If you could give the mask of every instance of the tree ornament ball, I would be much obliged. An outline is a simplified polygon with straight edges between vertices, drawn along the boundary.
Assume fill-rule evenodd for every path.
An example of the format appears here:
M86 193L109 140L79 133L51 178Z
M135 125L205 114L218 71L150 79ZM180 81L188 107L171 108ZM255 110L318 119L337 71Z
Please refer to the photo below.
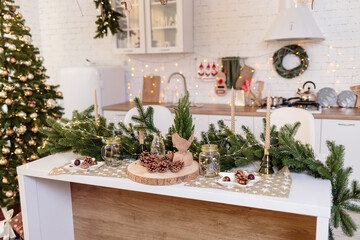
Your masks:
M23 154L23 150L20 148L16 148L14 152L16 155L22 155Z
M38 116L39 115L35 112L30 114L30 119L31 117L34 121Z
M10 20L11 19L11 15L7 14L6 14L2 17L6 20Z
M0 97L3 98L7 98L7 92L3 91L0 92Z
M9 190L10 191L6 191L5 196L9 198L10 198L14 195L13 191Z
M46 102L46 106L51 109L55 108L56 106L56 101L53 99L48 99Z
M4 184L8 184L8 182L7 178L3 177L2 180L3 185Z
M5 165L6 165L8 161L7 160L5 157L1 157L0 160L0 165L4 166Z
M45 90L50 91L51 89L51 87L50 86L46 86L45 89Z
M27 26L24 26L24 30L28 31L29 33L31 30L31 28Z
M21 111L17 113L16 116L18 117L25 118L26 117L26 113L23 111Z
M10 44L8 47L11 51L15 51L16 50L16 46L14 44Z
M15 64L17 61L15 57L11 57L13 58L10 58L10 62L11 64Z
M6 98L5 103L7 106L11 106L13 102L13 100L11 99L7 99Z
M3 54L4 52L4 48L0 47L0 54Z
M26 126L21 124L19 128L16 129L16 132L19 134L23 134L27 131L27 127Z
M20 138L18 137L14 139L16 140L15 141L18 143L22 143L24 141Z
M26 61L23 63L27 66L31 66L31 61Z
M16 88L12 85L9 84L5 85L5 87L4 87L6 91L12 91Z
M35 133L37 133L39 130L38 126L34 126L31 130Z
M43 56L39 56L38 59L38 61L43 62L44 62L44 57Z
M16 7L14 6L13 5L10 9L11 12L15 13L16 11Z
M30 156L30 160L34 160L33 161L38 159L39 158L37 154L33 153L35 154L33 154Z
M14 134L14 130L10 128L8 128L5 132L7 136L12 136Z
M24 93L25 96L31 96L32 95L32 91L30 90L25 90Z
M27 75L28 80L29 79L30 80L34 79L34 75L30 73Z
M10 27L5 27L4 32L4 33L9 34L11 30Z
M60 91L58 91L57 94L58 97L63 97L63 93Z
M27 81L27 76L20 76L19 80L20 78L20 81L25 82Z
M29 35L25 35L20 38L27 44L31 44L32 40L30 36Z
M31 146L35 146L36 145L36 141L33 139L32 139L28 141L28 145Z
M24 16L20 13L19 12L16 16L18 19L22 19L23 17Z
M9 154L10 153L10 149L7 147L3 146L2 151L3 154Z
M9 72L8 71L4 69L4 71L3 69L1 73L3 77L7 77L9 74Z
M36 105L36 103L34 102L30 102L26 105L29 107L34 108Z

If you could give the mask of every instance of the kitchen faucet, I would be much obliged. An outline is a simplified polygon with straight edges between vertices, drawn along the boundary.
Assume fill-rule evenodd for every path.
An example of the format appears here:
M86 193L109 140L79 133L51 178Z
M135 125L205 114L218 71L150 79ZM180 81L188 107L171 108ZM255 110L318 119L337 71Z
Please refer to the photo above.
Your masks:
M189 95L189 93L187 89L186 80L184 75L178 72L174 72L176 73L172 73L168 78L167 84L168 83L170 83L171 79L176 76L176 77L180 77L183 81L184 87L184 93Z

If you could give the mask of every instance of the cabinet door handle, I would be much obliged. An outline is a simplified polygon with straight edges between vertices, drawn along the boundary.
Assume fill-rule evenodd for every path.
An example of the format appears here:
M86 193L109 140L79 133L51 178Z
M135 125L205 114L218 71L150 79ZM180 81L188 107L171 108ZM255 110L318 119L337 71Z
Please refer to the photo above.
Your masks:
M338 123L339 126L355 126L355 124L348 124Z
M160 49L160 51L170 51L170 49Z
M115 114L115 116L125 116L127 114Z
M129 53L135 51L133 50L123 50L123 52Z

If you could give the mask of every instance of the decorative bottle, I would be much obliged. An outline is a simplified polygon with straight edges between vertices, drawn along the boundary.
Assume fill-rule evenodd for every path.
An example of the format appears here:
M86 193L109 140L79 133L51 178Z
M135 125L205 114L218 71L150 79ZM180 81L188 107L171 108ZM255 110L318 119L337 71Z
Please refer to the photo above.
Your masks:
M150 153L154 155L158 155L160 159L161 158L164 157L166 153L165 146L161 133L161 132L157 133L154 133L154 137L151 146Z

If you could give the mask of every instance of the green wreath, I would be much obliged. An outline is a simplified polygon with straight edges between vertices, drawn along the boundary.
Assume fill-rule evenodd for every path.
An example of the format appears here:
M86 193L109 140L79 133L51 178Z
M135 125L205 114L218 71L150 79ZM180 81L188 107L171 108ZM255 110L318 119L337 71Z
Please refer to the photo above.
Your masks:
M273 58L273 63L276 70L279 75L284 78L290 79L301 75L308 67L309 63L309 59L305 49L304 49L299 45L289 45L280 49L274 53ZM288 55L289 54L294 54L294 55L299 57L300 63L297 67L287 70L289 69L284 68L283 64L283 60L286 55Z

